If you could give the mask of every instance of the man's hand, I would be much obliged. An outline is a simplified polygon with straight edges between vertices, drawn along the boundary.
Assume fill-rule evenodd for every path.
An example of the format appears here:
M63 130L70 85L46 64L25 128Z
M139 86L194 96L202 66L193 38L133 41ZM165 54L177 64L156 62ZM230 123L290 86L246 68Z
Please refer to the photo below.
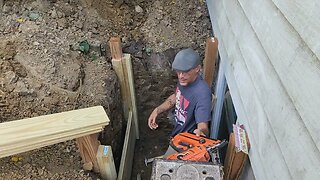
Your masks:
M148 126L151 127L149 128L153 130L158 128L158 124L156 122L156 118L158 114L158 112L157 108L155 109L154 109L152 113L150 115L148 121Z
M175 104L175 94L173 94L169 96L161 105L154 109L150 116L149 115L148 123L148 127L149 125L150 129L154 129L158 128L158 124L156 122L156 118L158 115L159 114L168 110L174 106Z
M198 136L207 136L209 135L208 122L202 122L197 124L197 130L196 128L193 132Z
M195 134L197 135L195 136L206 136L206 134L204 134L200 129L196 129L192 132Z

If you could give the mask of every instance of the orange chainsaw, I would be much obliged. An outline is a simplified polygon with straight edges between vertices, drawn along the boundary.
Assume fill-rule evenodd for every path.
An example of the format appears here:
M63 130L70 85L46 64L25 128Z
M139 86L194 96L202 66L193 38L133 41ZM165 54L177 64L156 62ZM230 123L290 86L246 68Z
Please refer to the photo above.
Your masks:
M178 134L173 138L172 138L170 142L170 146L175 149L178 153L173 154L168 156L167 159L174 160L183 160L190 161L205 162L209 162L211 158L211 160L216 163L220 163L218 149L221 148L228 143L224 139L223 141L211 139L201 136L195 136L197 135L190 133L184 132Z

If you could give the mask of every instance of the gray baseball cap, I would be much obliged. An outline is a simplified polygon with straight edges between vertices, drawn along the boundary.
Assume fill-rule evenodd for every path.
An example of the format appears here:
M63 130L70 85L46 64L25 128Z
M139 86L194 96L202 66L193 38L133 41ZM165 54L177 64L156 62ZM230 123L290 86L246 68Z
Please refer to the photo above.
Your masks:
M200 57L198 53L192 49L191 48L187 48L182 50L177 53L174 60L172 64L172 68L173 70L184 71L188 71L196 67L200 64Z

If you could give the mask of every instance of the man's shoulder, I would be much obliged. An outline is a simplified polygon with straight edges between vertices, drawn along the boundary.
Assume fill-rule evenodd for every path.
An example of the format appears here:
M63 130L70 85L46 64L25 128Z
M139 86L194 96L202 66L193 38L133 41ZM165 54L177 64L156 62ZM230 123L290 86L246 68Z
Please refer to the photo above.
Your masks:
M198 92L199 91L200 91L204 93L210 93L211 95L211 90L207 83L204 79L200 78L199 78L198 82L199 81L196 86Z

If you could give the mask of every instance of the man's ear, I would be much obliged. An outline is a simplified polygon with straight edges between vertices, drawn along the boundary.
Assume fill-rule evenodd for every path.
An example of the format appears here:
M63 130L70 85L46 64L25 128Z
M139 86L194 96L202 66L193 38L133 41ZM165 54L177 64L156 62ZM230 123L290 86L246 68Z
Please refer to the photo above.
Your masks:
M201 65L199 65L195 68L198 68L196 69L197 73L199 73L201 69Z

